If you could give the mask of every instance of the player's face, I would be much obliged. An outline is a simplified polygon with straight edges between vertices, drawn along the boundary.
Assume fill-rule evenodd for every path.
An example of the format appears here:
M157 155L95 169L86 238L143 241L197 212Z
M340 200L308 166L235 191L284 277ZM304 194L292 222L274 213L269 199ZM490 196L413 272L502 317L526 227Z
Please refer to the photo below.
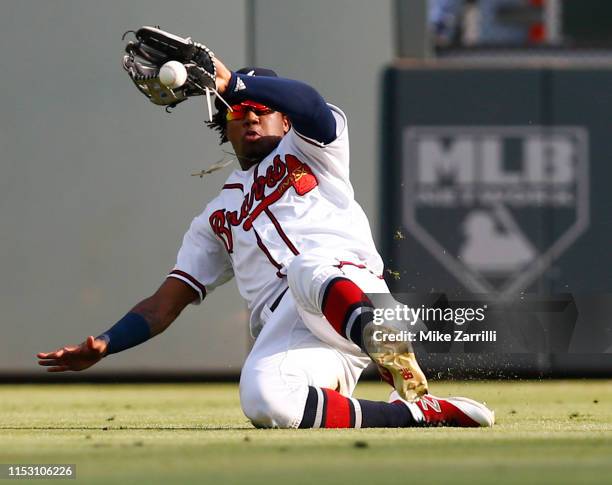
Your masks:
M270 152L274 150L284 135L288 132L290 125L286 116L279 112L247 109L240 113L240 118L227 121L227 138L231 143L242 168L247 169L267 156Z

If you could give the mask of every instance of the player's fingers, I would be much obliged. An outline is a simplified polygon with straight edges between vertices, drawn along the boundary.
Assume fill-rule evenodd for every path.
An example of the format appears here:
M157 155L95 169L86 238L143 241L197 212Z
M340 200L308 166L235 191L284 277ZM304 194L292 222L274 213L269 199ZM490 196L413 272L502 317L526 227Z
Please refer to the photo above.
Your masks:
M43 359L56 358L57 352L58 351L54 351L52 352L42 353L42 352L35 355L40 359Z
M55 359L50 359L48 360L39 360L38 363L39 365L44 366L51 366L64 365L59 360Z
M47 369L47 372L61 372L66 371L71 369L69 367L64 365L65 366L49 367L51 368Z
M63 354L63 350L61 349L58 350L46 353L38 353L36 357L46 359L51 358L57 358L62 355L58 353L61 351Z

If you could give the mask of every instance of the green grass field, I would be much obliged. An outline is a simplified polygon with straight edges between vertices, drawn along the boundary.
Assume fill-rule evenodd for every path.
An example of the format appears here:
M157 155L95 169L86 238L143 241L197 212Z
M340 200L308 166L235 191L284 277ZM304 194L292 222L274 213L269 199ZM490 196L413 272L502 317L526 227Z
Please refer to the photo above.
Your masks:
M489 483L609 483L612 476L612 381L593 381L525 381L432 383L432 391L438 395L464 395L487 402L496 411L498 424L492 429L475 429L263 430L253 429L240 410L236 384L113 385L0 385L0 463L76 463L78 483L224 483L261 484L418 482ZM384 384L368 383L358 386L357 397L386 400L388 389Z

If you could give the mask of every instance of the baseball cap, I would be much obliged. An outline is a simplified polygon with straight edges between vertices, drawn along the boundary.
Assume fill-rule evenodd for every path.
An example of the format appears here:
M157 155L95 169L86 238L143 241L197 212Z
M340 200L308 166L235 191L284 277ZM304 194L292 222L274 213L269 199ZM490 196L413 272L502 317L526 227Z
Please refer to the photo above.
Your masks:
M271 69L259 67L245 67L235 71L237 74L241 74L249 76L278 77L277 73ZM218 111L225 110L226 108L224 104L217 98L215 100L215 106Z
M272 70L267 68L253 67L244 67L235 72L241 74L245 74L249 76L261 76L274 77L278 77L277 73Z

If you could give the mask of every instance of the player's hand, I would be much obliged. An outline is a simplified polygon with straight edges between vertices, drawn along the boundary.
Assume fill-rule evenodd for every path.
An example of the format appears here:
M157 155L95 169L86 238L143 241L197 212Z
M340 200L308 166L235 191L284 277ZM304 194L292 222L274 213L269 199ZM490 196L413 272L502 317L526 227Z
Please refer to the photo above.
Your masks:
M77 346L66 346L49 353L38 353L38 365L49 367L48 372L79 371L89 368L103 358L106 352L107 346L107 342L102 339L95 339L93 336L89 336L86 341Z
M216 56L214 59L216 70L216 87L218 92L222 94L225 92L229 84L231 77L231 72Z

